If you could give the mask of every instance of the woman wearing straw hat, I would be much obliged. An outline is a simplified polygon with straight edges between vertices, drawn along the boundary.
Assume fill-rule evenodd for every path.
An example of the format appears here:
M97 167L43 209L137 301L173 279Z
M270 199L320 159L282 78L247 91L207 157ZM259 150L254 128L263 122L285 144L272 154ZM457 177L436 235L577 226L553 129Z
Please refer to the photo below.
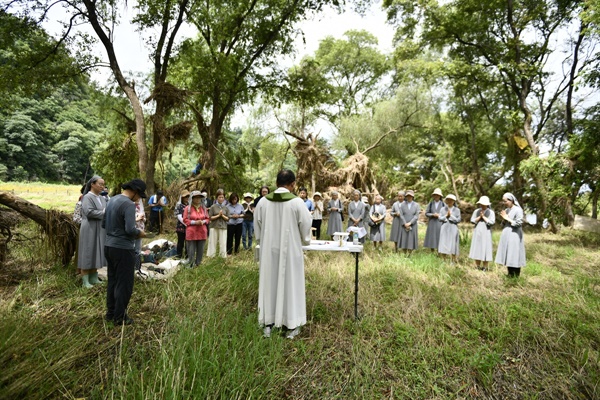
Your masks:
M193 191L190 195L191 199L190 204L184 208L183 220L186 226L186 243L189 267L193 267L199 265L202 261L204 249L208 234L209 214L203 202L204 197L200 191Z
M320 234L323 215L323 205L322 196L320 192L315 192L313 195L313 209L312 216L313 220L312 223L312 227L314 231L316 240L320 240Z
M444 255L444 257L451 255L452 262L456 262L460 249L460 242L458 224L461 220L461 213L459 208L455 206L456 196L452 194L448 194L445 199L446 204L442 209L440 213L439 219L442 224L440 231L439 243L438 248L438 253Z
M500 213L503 228L498 246L495 263L507 266L509 277L519 277L521 268L526 265L526 256L522 226L524 218L524 214L516 197L511 193L505 193L503 196L503 202L507 208Z
M425 214L428 218L428 222L426 234L424 242L424 247L429 248L433 251L438 249L439 245L440 231L442 223L439 219L441 211L444 206L444 202L441 200L443 196L440 188L436 188L432 195L433 199L427 206Z
M492 239L491 227L495 224L495 213L489 208L490 204L489 196L481 196L477 204L481 207L475 210L470 220L474 227L471 245L469 254L469 258L475 260L476 266L478 269L487 270L489 261L493 260ZM481 267L481 263L483 263L483 267Z

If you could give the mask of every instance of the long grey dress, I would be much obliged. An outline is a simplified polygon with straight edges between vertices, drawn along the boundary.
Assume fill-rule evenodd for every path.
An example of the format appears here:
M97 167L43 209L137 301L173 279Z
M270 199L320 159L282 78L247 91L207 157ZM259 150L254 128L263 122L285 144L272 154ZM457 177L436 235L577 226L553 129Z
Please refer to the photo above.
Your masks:
M482 261L493 261L492 238L491 226L495 224L495 213L491 210L489 208L485 210L484 215L488 220L488 222L486 222L482 219L477 222L476 221L483 209L479 208L474 211L470 222L475 225L474 227L471 245L469 254L469 258Z
M348 205L348 227L354 226L354 223L351 218L357 219L359 220L357 224L358 227L364 227L365 205L362 201L355 202L351 200ZM361 243L364 243L366 236L365 234L360 240ZM350 236L348 240L352 240Z
M398 248L414 250L418 248L418 219L420 211L420 205L414 201L410 202L404 201L400 208L401 212L401 225L400 235L398 241ZM411 223L411 228L408 232L403 226L407 223Z
M440 201L436 203L435 201L431 201L428 205L425 213L429 220L428 221L427 229L424 242L424 248L438 249L439 245L440 230L442 226L442 222L437 218L434 217L434 214L440 214L441 210L444 206L444 202Z
M441 210L439 219L442 224L440 231L438 250L439 253L444 254L454 255L458 256L460 251L460 242L458 224L461 220L461 213L459 207L453 206L450 210L451 214L448 218L447 215L449 208L445 205Z
M342 232L343 229L341 216L342 204L340 199L335 200L329 200L327 207L327 211L329 215L327 231L327 235L331 236L336 232ZM331 208L335 208L340 211L332 211Z
M386 240L386 228L385 217L379 224L378 226L370 226L370 237L371 241L377 242L381 242ZM385 205L381 204L374 204L370 210L369 219L376 211L381 216L386 214L386 209Z
M397 243L399 239L400 234L400 230L404 228L401 227L401 217L400 219L401 212L400 207L403 202L397 201L393 205L391 211L391 215L393 218L390 236L390 241Z
M107 265L104 254L105 230L101 227L106 205L106 200L103 196L97 195L89 191L82 199L82 221L79 234L79 241L77 267L82 270L97 269Z
M523 219L524 215L523 210L514 204L512 208L506 209L508 216L513 222L511 223L503 219L502 224L503 228L499 243L495 263L514 268L520 268L526 266L526 257L522 227Z

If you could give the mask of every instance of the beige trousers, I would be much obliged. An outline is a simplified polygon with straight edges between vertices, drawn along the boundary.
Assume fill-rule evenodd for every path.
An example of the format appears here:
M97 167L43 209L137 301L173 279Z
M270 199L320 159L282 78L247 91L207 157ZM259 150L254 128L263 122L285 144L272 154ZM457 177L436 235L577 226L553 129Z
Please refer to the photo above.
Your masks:
M219 256L223 258L227 257L226 249L227 229L211 229L210 234L208 240L208 246L207 257L214 257L216 254L217 243L219 247Z

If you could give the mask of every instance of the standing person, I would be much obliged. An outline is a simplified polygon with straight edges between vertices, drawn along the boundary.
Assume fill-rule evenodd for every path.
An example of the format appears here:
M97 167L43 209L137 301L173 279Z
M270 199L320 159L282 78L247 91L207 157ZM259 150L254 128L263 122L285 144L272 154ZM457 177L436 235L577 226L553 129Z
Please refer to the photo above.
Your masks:
M329 215L327 233L331 238L332 241L334 233L342 231L342 215L343 209L341 201L339 198L339 193L334 190L331 193L331 199L328 203L327 207L327 211Z
M77 265L82 277L83 287L90 288L94 285L99 283L97 269L106 265L106 261L104 252L105 236L105 232L102 226L102 222L107 204L105 198L100 194L104 188L105 181L100 176L94 176L87 183L82 200L81 209L82 220L79 235Z
M305 187L301 187L299 190L299 195L305 204L308 210L312 213L314 209L314 207L313 203L307 196L307 190Z
M254 214L253 195L247 191L244 195L244 201L242 205L244 209L244 214L242 228L242 243L244 250L248 250L252 249L252 246L254 230L253 224Z
M438 219L442 224L440 231L439 240L438 253L445 256L450 255L453 263L457 261L460 249L460 241L458 225L461 220L461 213L459 208L455 206L456 198L455 194L448 194L445 199L446 205L442 208Z
M414 191L408 190L405 195L406 202L402 203L400 208L401 212L400 219L401 217L401 229L398 244L398 248L403 249L405 253L412 253L412 251L418 248L418 219L420 211L420 207L418 203L414 202Z
M217 191L217 198L208 211L209 211L211 233L209 235L208 248L207 257L215 257L217 245L219 246L219 256L226 259L227 254L226 250L227 230L227 222L229 219L229 210L226 204L224 190L219 188Z
M369 225L371 226L370 233L370 238L374 243L374 247L377 248L377 243L379 243L379 249L381 250L383 242L386 238L386 223L385 225L386 208L384 204L382 204L383 197L379 195L375 195L374 203L370 210L370 215L369 215L371 223Z
M440 231L442 223L439 219L440 214L444 204L441 200L442 196L442 192L440 188L436 188L432 195L433 198L428 205L425 212L428 219L427 229L424 244L424 248L430 248L432 252L438 249L439 245Z
M474 259L478 269L486 270L488 266L488 262L493 260L492 239L491 227L495 224L495 215L493 211L489 209L490 203L488 196L481 196L477 204L481 207L474 211L470 221L474 224L474 228L473 233L469 256L469 258ZM481 262L483 262L483 267L481 267Z
M239 196L234 191L229 197L227 207L229 211L230 218L227 222L227 240L226 238L227 245L226 247L228 256L235 252L236 254L239 252L240 240L242 236L244 216L244 211L243 207L239 202Z
M514 195L506 192L503 196L503 201L506 209L501 211L502 224L503 228L500 238L495 263L507 266L509 277L519 277L521 269L526 265L526 256L524 242L524 237L522 227L524 217L524 213L518 201Z
M193 191L190 195L191 199L190 204L183 209L183 222L186 226L185 235L188 260L188 266L191 268L198 265L202 262L205 244L208 236L208 231L209 215L203 201L204 197L200 191Z
M277 188L274 193L267 195L258 204L255 210L255 225L256 239L259 246L260 261L258 307L258 322L264 329L264 337L270 337L272 327L288 327L287 337L292 339L299 334L301 325L306 324L306 307L303 245L309 245L311 238L312 219L303 201L292 193L295 185L295 174L289 170L281 170L277 176Z
M149 230L155 232L162 233L163 213L163 209L167 204L167 200L162 191L163 190L158 190L155 195L153 195L149 198L148 203L150 207Z
M361 200L361 192L358 190L354 190L352 196L352 201L349 202L348 207L348 228L353 227L357 227L359 228L364 227L364 220L366 209L365 204ZM366 240L364 235L360 240L361 245Z
M190 192L184 189L180 194L180 198L175 207L175 215L177 219L176 229L177 237L177 257L181 259L183 258L184 246L186 243L186 225L184 221L184 212L185 208L189 205Z
M260 188L259 192L260 196L255 199L253 205L255 209L257 205L260 200L265 196L270 193L270 190L268 186L264 185Z
M104 218L102 223L106 231L105 253L108 267L107 306L106 319L113 321L115 325L129 325L134 322L127 314L128 305L133 291L134 279L134 271L136 264L135 239L145 237L145 232L135 228L135 203L141 198L146 198L146 183L139 179L135 179L122 185L123 193L112 198L107 206Z
M322 197L320 192L315 192L313 195L313 205L314 207L312 215L313 219L312 226L315 232L315 236L316 240L320 240L320 236L323 213L324 208L323 207Z
M405 193L404 191L399 191L397 196L397 201L392 205L391 214L393 218L390 236L390 241L394 242L394 247L396 252L398 249L398 245L400 234L402 228L401 215L401 210L400 208L404 201Z

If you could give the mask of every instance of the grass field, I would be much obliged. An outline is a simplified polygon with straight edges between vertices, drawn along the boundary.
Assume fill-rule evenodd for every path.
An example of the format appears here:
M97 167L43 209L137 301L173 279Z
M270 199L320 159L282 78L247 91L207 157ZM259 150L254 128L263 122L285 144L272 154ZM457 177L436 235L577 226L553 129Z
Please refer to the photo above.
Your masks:
M368 246L360 261L359 321L353 319L354 261L350 254L306 253L307 326L293 342L278 334L264 340L257 325L258 267L248 252L223 260L205 260L199 268L182 270L170 281L136 281L130 312L136 323L121 330L104 321L105 288L81 289L73 270L48 265L41 242L35 238L15 246L0 274L0 397L10 399L80 398L99 399L129 398L136 399L281 399L443 399L447 398L518 399L600 399L600 249L600 237L567 230L557 235L526 231L528 263L520 279L507 279L505 269L475 270L467 258L468 240L464 241L459 265L448 265L428 251L419 250L410 258L394 253L389 242L382 253Z
M81 186L75 185L50 184L42 183L1 182L0 182L0 191L7 191L11 193L35 204L45 209L53 208L65 212L73 212L76 203L80 195Z

